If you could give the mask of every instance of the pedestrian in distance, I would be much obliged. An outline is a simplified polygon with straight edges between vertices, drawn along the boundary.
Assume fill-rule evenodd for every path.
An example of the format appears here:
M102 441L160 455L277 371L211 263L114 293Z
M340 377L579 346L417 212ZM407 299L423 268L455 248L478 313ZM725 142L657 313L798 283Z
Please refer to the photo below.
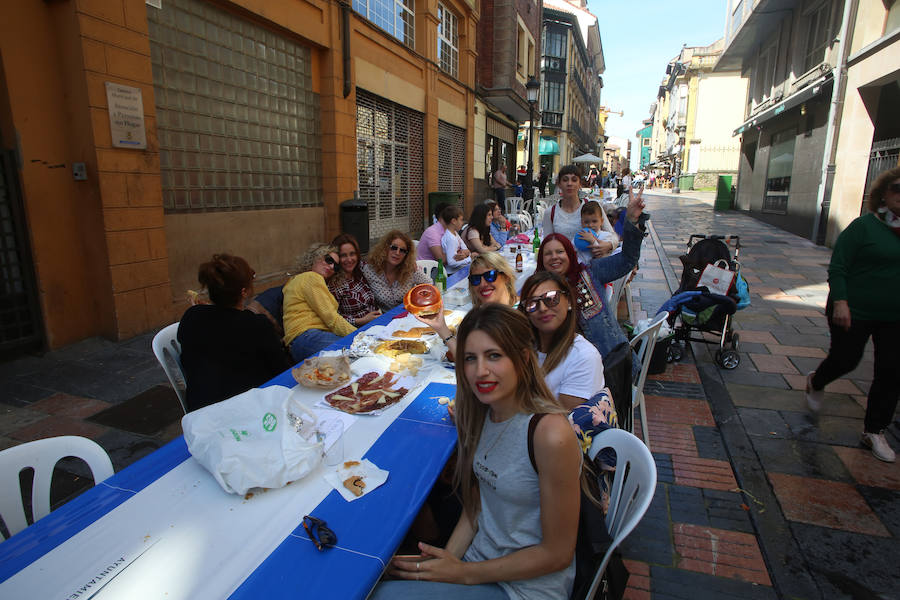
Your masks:
M505 192L508 182L506 174L507 168L505 164L502 164L497 171L493 172L491 186L495 195L495 200L505 214L506 211L505 202Z
M831 336L830 352L817 369L808 375L806 389L807 406L815 414L822 409L825 385L857 368L870 336L874 346L874 373L867 399L862 444L870 448L877 459L887 462L895 462L895 453L883 434L893 420L900 393L900 319L897 300L900 295L900 166L880 175L871 187L868 207L870 212L854 220L839 236L835 244L828 272L829 292L826 310Z
M547 186L549 177L548 168L544 165L541 167L538 179L538 186L541 198L545 198L547 194Z

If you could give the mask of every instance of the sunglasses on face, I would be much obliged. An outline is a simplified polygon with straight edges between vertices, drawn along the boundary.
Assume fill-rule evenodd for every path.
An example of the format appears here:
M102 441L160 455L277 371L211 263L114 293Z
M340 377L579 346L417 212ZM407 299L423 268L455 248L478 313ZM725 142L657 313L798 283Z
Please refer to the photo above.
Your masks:
M893 183L888 186L888 190L893 193L900 193L900 183Z
M326 255L323 260L326 264L332 266L330 267L335 267L337 263L330 255Z
M311 540L319 551L323 551L326 548L333 546L337 543L337 538L335 533L327 526L326 522L317 518L306 515L303 518L303 526Z
M408 254L409 250L407 248L403 248L396 245L392 245L388 248L394 252L399 252L404 255Z
M548 308L554 307L558 305L562 296L567 293L559 289L546 292L544 295L528 298L524 303L525 312L532 313L538 310L541 301Z
M478 274L470 274L468 278L471 286L476 286L480 284L483 277L486 282L491 283L495 282L498 276L498 270L492 269L485 272Z

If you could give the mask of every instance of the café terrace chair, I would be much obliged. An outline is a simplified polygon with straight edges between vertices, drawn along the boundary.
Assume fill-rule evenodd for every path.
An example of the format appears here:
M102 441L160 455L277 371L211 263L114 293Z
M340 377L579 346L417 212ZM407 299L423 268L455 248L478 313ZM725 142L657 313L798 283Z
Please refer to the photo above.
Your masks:
M181 348L177 339L178 321L160 330L154 337L152 341L152 348L155 355L175 391L185 413L187 414L185 382L180 361Z
M11 537L28 526L23 498L23 491L20 487L20 472L26 469L33 469L32 485L29 495L33 518L35 522L50 513L50 492L54 466L64 457L75 457L84 461L90 469L95 485L114 474L112 462L104 449L92 440L76 436L61 436L32 441L0 451L0 514Z
M418 270L423 272L433 280L437 273L438 262L435 260L424 259L416 260L417 268Z
M631 275L631 271L613 282L613 289L610 304L615 314L621 299L624 293L626 301L627 317L629 322L633 322L634 313L630 285L627 280Z
M641 365L640 374L632 389L631 426L632 434L634 430L634 411L637 406L640 410L641 422L644 443L650 448L649 435L649 426L647 417L646 404L643 389L651 359L659 331L663 323L668 317L668 312L662 311L655 316L648 327L630 341L630 345L637 355Z
M608 429L593 438L588 454L592 461L604 448L612 448L616 454L616 468L610 490L609 506L605 521L609 536L612 540L594 576L593 581L585 598L594 598L602 581L609 561L614 551L627 536L634 530L645 514L653 498L657 481L657 472L654 460L647 446L631 433L620 429Z

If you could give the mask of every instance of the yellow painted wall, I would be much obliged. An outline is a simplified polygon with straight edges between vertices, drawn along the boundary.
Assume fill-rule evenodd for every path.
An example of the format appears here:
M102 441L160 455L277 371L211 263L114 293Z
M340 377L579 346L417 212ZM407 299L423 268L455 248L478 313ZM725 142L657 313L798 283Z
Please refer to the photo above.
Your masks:
M460 80L449 78L436 67L437 2L431 0L418 6L416 50L410 49L351 12L351 93L344 98L339 4L316 0L239 0L218 5L312 47L313 89L320 94L323 208L164 215L145 0L71 0L50 2L30 1L7 3L0 24L0 59L2 63L0 133L8 148L18 138L24 163L20 175L48 344L52 349L93 335L126 338L173 321L184 311L183 289L196 286L196 267L214 252L225 250L245 255L263 279L279 277L310 242L329 239L339 232L339 205L356 191L356 86L425 113L425 192L437 189L437 124L439 118L467 129L467 153L471 158L475 144L474 85L474 35L477 16L467 1L446 0L460 18ZM141 88L148 144L147 150L112 149L104 84L107 80ZM86 162L89 179L85 183L72 181L71 163ZM466 178L466 198L471 202L473 168Z

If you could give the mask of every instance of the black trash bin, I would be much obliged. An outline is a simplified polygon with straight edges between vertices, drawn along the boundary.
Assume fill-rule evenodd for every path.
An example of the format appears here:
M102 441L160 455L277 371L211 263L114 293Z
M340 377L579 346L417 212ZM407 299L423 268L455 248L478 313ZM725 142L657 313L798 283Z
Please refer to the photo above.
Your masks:
M341 232L353 235L357 240L359 244L361 253L366 254L369 250L370 245L369 234L369 209L367 200L355 198L342 202L340 207Z

